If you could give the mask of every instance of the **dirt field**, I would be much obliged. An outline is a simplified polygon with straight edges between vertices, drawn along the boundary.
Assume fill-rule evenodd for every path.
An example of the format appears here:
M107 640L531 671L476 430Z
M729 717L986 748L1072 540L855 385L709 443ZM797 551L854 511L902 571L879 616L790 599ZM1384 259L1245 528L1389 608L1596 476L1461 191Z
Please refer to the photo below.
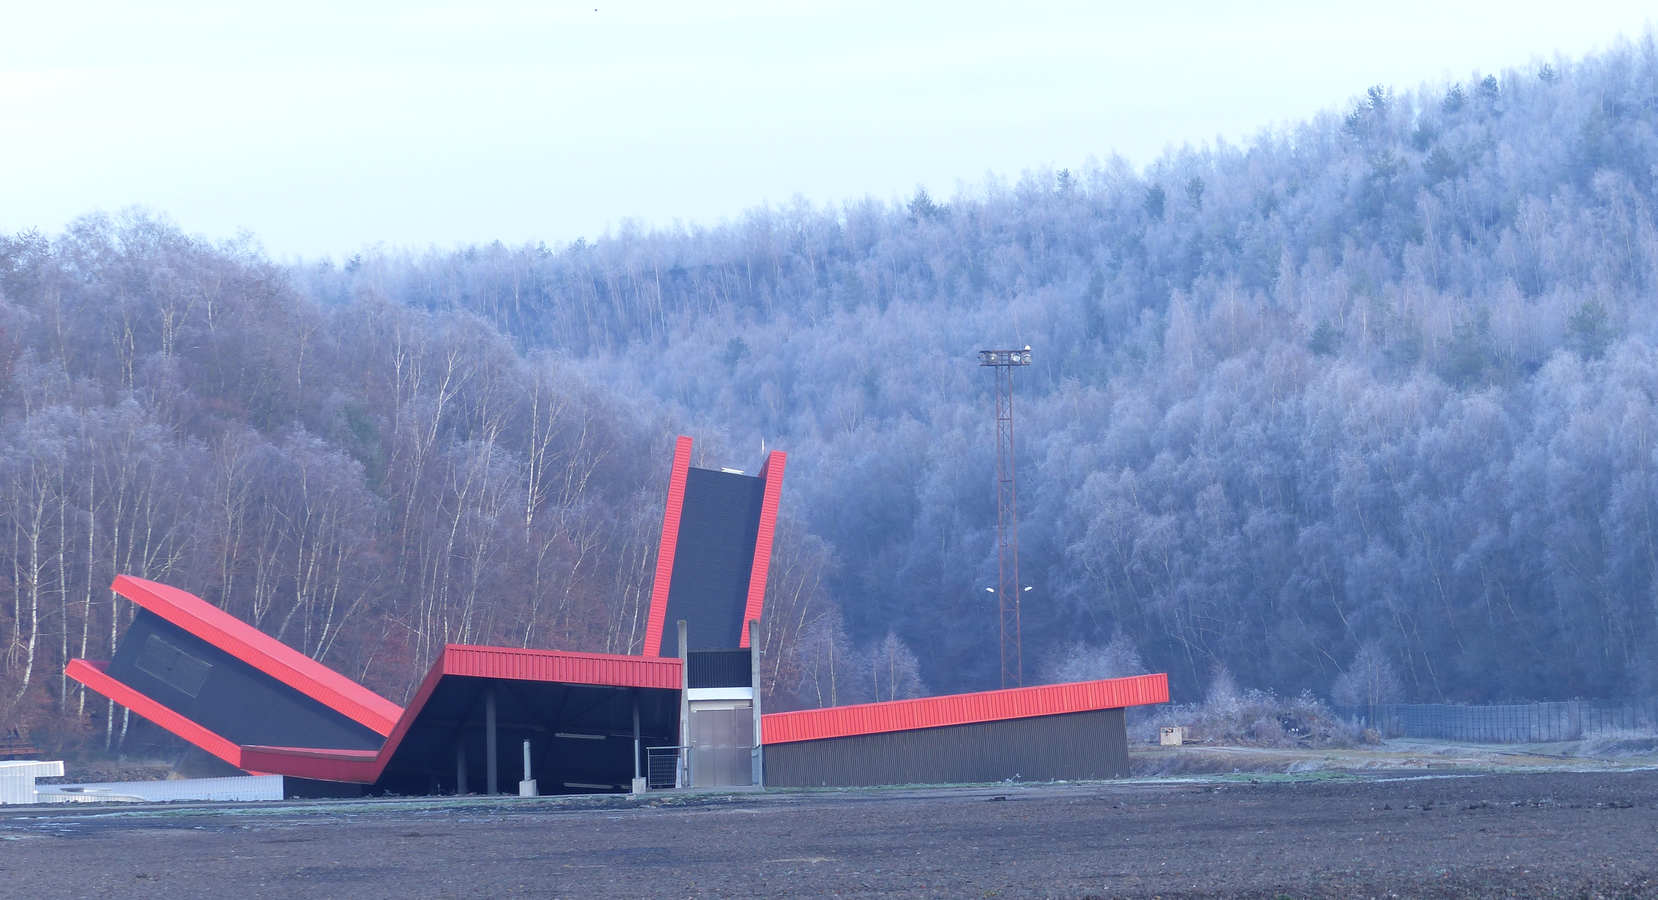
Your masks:
M855 894L958 896L1658 896L1658 770L1501 774L1479 776L1290 780L1268 775L1195 783L1095 783L629 798L371 801L224 807L12 808L0 813L0 886L15 897L162 896L472 897L526 894L569 896Z

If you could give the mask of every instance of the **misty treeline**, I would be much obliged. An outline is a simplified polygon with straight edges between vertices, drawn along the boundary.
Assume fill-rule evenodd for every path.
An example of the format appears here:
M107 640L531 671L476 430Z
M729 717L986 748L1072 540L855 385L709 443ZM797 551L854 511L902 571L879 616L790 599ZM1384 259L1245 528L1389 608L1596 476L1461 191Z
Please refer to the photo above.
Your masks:
M52 240L36 234L0 236L0 723L27 728L48 747L120 745L131 719L65 678L67 659L109 659L134 608L108 589L115 574L125 573L178 585L394 698L404 698L447 642L636 653L642 645L675 427L657 407L595 382L584 361L558 351L518 352L496 327L467 311L424 311L366 289L344 304L321 304L296 290L291 276L242 244L210 246L145 213L86 217ZM821 668L800 636L830 610L823 575L829 550L785 513L774 558L765 674L774 705L818 703L820 694L854 701L919 692L916 657L894 636L826 647ZM726 462L718 437L700 442L698 465Z
M1558 61L1415 91L1374 86L1342 109L1238 145L1178 149L1141 172L1118 160L961 189L953 198L758 209L722 226L622 230L590 243L415 253L379 249L334 263L277 268L246 244L209 246L147 216L84 219L56 238L17 234L0 240L0 410L5 445L0 701L38 710L82 708L59 674L63 656L104 655L123 610L104 587L118 570L182 585L396 698L446 639L626 652L638 646L673 434L697 435L700 464L754 467L764 446L791 453L768 604L769 686L781 703L806 705L996 686L993 386L975 351L1032 344L1035 364L1015 377L1026 681L1168 670L1176 696L1197 696L1220 665L1242 685L1374 701L1611 697L1658 690L1658 219L1658 54L1652 34L1585 61Z

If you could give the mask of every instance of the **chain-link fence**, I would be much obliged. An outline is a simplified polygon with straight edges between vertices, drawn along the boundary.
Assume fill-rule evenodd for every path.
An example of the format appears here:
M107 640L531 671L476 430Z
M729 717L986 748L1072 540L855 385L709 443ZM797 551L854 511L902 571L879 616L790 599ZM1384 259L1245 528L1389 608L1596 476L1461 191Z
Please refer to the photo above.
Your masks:
M1402 704L1333 708L1344 718L1377 731L1382 737L1431 738L1469 742L1514 743L1568 741L1621 732L1652 732L1658 729L1658 699L1639 701L1613 702L1578 700L1498 705Z

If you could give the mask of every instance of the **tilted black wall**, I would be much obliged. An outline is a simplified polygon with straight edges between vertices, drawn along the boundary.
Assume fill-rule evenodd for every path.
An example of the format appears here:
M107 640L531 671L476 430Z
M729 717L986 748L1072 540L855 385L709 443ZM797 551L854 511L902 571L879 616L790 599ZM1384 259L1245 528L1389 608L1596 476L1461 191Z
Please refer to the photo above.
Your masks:
M769 786L852 786L1000 781L1012 778L1037 781L1124 777L1128 774L1127 741L1123 709L1095 711L770 745L764 747L765 782Z
M238 744L349 749L378 749L385 741L380 735L147 610L140 609L122 639L108 669L110 675L215 733Z
M687 620L690 650L722 650L740 647L742 624L764 496L765 482L757 477L697 468L688 469L661 648L662 656L678 655L677 621Z

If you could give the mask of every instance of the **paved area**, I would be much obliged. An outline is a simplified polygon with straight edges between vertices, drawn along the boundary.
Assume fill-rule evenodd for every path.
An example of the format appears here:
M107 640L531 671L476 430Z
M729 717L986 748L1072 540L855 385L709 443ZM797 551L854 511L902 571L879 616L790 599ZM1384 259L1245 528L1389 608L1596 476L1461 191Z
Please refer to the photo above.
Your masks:
M219 807L11 808L0 812L0 887L15 897L351 897L868 895L965 896L1605 896L1658 896L1658 770L1383 779L1290 781L1247 777L1203 783L1100 783L628 798L368 801Z

